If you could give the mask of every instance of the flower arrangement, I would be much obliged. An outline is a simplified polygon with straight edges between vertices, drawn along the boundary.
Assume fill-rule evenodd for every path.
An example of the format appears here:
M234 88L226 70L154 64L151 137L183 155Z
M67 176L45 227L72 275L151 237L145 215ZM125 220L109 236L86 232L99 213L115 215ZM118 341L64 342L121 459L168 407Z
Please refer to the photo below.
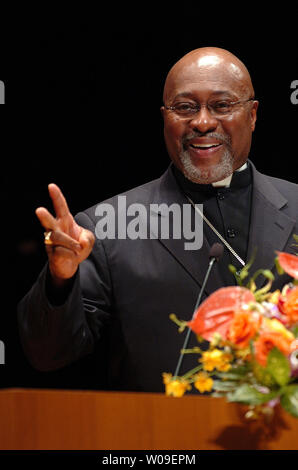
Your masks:
M189 328L197 335L198 347L182 350L181 354L199 354L198 366L182 376L175 376L164 372L163 377L167 396L181 397L194 386L200 393L211 392L211 396L226 397L228 401L249 405L246 418L256 418L262 415L272 415L275 406L279 403L291 415L298 417L298 256L282 252L277 252L276 263L278 274L287 273L294 279L280 290L270 292L274 276L270 270L258 270L252 278L244 285L244 281L248 276L253 259L238 274L233 266L229 267L235 276L238 284L237 286L221 288L212 294L199 306L190 322L179 321L174 314L170 317L179 327L179 331ZM255 280L261 273L267 280L267 284L257 291ZM204 340L208 340L208 349L203 350L200 346ZM298 241L296 234L294 241Z

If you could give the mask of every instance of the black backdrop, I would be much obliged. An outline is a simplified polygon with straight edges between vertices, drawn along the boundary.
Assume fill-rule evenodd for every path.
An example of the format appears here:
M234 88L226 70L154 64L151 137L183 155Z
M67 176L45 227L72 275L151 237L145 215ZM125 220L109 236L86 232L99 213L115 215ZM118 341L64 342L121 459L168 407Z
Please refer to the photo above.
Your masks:
M1 193L2 224L1 237L3 275L0 338L5 344L6 364L0 367L0 386L59 387L96 388L93 358L86 358L60 371L45 373L35 371L24 357L18 338L15 306L33 282L46 260L42 239L42 232L33 210L40 205L51 206L47 193L47 184L54 181L63 189L73 214L108 197L158 177L167 168L169 161L164 144L160 108L164 80L169 69L183 54L197 47L216 46L230 50L246 64L251 73L259 106L257 128L253 137L251 159L262 172L297 182L297 126L298 106L291 103L291 82L298 79L298 46L296 36L297 11L267 11L263 19L251 5L240 12L208 7L205 13L197 3L189 3L181 7L143 5L138 7L112 4L103 11L82 7L82 11L71 9L64 11L51 7L41 12L34 9L14 12L7 22L2 17L0 78L6 85L6 109L2 112Z

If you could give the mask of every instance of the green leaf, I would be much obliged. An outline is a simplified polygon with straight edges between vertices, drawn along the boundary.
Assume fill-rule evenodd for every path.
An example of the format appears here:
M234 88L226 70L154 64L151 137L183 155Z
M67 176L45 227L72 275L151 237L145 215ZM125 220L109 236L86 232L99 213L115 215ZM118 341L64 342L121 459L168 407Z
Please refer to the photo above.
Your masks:
M296 338L298 338L298 324L294 326L291 330L295 337Z
M278 392L273 392L265 394L260 392L254 387L251 385L243 384L234 391L227 394L228 401L233 402L239 402L245 404L256 405L260 405L269 401L277 396Z
M257 249L258 248L254 247L252 255L250 259L245 265L243 268L244 270L245 268L248 272L249 270L253 264L255 260L257 251Z
M249 368L247 365L233 365L229 371L234 374L236 374L240 376L242 376L249 372L250 369Z
M289 413L295 417L298 417L298 385L290 385L286 387L285 386L284 392L281 397L280 401L283 408Z
M274 280L274 276L273 274L270 270L266 269L265 270L264 269L262 273L263 275L263 276L272 281Z
M236 281L239 286L242 286L242 283L241 278L238 273L237 268L231 264L227 266L230 271L234 276Z
M229 269L231 273L235 275L237 271L237 268L234 266L230 264L228 265L228 269Z
M252 364L252 369L254 376L259 384L269 387L269 388L275 385L276 383L274 379L267 369L259 364L256 360Z
M236 381L228 381L214 380L213 383L213 389L219 392L227 392L232 391L237 387L237 383L234 382Z
M281 386L285 386L289 382L291 374L290 364L287 358L281 353L279 349L275 347L270 352L268 356L266 369L271 375L277 384Z
M221 398L226 396L226 393L222 392L215 392L211 393L211 396L217 398Z
M232 372L228 372L220 373L217 372L217 376L222 380L233 381L240 381L240 380L242 376L238 374L233 374Z
M283 269L280 265L278 259L278 257L276 257L275 260L275 266L278 274L280 275L284 274L284 270Z
M220 379L225 379L233 381L237 380L238 381L243 377L249 372L249 369L245 366L240 366L238 367L233 367L227 372L217 372L217 377L218 375Z
M242 282L249 274L249 273L244 267L240 272L239 276Z

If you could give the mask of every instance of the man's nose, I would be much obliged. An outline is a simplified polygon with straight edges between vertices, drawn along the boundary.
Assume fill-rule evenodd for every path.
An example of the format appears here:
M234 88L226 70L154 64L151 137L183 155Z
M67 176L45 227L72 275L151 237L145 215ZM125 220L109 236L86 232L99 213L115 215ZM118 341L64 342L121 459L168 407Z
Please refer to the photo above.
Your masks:
M200 109L193 118L190 123L190 125L193 130L197 129L199 131L203 133L205 133L209 131L213 131L217 128L218 122L218 120L213 116L212 115L207 107L208 106L202 106Z

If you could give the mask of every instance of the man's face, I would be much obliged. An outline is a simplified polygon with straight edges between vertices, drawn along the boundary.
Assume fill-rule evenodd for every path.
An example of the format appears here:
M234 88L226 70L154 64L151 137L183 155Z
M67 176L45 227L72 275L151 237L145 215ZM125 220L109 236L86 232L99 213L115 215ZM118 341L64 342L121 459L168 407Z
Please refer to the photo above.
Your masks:
M245 163L250 150L252 133L255 127L257 106L257 101L244 102L251 97L252 92L234 64L226 64L219 60L204 57L204 60L193 60L188 64L178 67L166 85L165 100L165 106L181 106L181 102L187 105L200 105L200 110L192 116L186 116L167 109L163 105L161 109L164 119L164 135L168 152L175 165L184 173L187 178L195 182L208 184L223 179ZM220 106L224 103L236 102L243 101L243 103L234 106L231 113L226 115L214 115L208 110L207 105Z

